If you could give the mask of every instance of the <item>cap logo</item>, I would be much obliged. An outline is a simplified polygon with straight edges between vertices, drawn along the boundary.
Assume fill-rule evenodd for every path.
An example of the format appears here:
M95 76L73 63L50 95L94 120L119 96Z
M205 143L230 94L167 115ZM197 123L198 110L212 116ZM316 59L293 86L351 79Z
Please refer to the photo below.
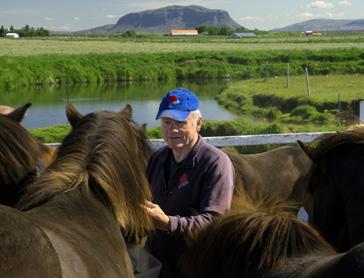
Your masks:
M169 104L171 105L175 105L180 103L180 102L177 97L173 95L174 96L170 96L168 100Z

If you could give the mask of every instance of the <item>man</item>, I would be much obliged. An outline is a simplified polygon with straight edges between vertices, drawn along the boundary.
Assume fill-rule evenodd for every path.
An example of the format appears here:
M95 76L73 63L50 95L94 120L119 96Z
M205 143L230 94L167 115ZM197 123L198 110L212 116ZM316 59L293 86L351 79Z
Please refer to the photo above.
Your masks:
M151 216L157 229L151 240L150 250L163 264L160 277L181 277L178 267L178 261L185 248L184 234L188 231L201 228L212 221L215 217L224 213L230 208L234 185L234 172L232 164L228 157L220 150L204 142L199 134L202 123L202 117L199 108L199 101L193 92L183 88L179 88L170 91L162 99L156 119L161 119L164 139L168 146L159 149L152 155L149 161L147 172L153 195L153 202L146 203L147 211Z

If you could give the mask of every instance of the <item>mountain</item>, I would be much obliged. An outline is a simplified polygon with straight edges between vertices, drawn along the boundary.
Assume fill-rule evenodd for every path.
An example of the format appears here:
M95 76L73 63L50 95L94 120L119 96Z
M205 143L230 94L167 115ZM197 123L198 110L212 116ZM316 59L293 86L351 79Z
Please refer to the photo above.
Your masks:
M168 33L172 29L190 29L201 25L214 26L223 26L235 29L242 27L232 19L226 11L215 9L210 9L195 5L187 6L177 6L175 5L153 10L148 10L137 13L130 13L123 16L113 25L106 25L87 30L74 32L80 34L106 34L121 33L129 30L133 30L138 33Z
M313 19L315 20L310 20L299 23L294 24L281 28L277 28L269 31L276 32L301 32L309 30L316 31L364 31L364 19L352 20L346 20L324 19Z

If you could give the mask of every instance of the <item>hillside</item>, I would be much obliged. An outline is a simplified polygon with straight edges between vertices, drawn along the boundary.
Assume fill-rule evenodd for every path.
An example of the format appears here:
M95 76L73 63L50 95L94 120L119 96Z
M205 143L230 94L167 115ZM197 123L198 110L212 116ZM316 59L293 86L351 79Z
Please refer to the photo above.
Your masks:
M204 8L204 7L194 5L188 6L177 6L175 5L153 10L148 10L137 13L130 13L123 16L113 25L106 25L87 30L74 32L80 34L110 34L121 33L129 30L133 30L138 33L168 33L172 29L190 29L201 25L214 26L223 26L231 28L237 28L242 27L232 19L226 11L222 10Z
M364 31L364 19L352 20L346 20L324 19L313 19L315 20L310 20L294 24L281 28L277 28L269 31L276 32L301 32L309 30L320 31Z

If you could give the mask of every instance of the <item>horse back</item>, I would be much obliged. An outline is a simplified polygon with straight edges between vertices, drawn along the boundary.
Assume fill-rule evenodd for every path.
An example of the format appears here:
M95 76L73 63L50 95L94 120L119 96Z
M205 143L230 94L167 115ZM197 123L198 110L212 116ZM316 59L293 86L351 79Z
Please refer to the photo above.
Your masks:
M62 273L58 256L49 239L39 226L32 221L28 216L21 212L12 208L0 205L0 273L1 277L62 277Z
M253 200L262 198L269 196L273 196L285 199L292 199L296 201L302 201L305 190L309 180L308 177L311 166L311 161L303 151L297 147L281 147L270 151L258 154L242 154L229 150L224 150L232 161L236 174L236 191L244 194L248 194Z

